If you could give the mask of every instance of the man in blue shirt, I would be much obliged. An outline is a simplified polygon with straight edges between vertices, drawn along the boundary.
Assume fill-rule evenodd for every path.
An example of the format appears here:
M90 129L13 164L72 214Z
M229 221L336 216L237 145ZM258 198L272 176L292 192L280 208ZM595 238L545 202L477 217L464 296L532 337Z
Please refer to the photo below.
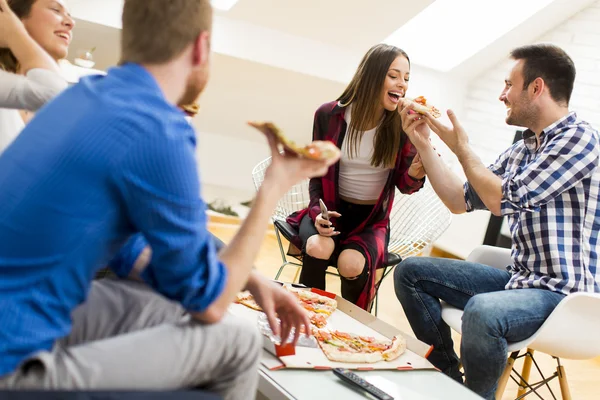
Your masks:
M207 80L212 11L209 0L126 0L124 5L121 66L110 70L107 76L86 78L41 110L0 159L0 388L93 388L162 389L203 386L230 399L248 399L256 392L258 356L261 342L255 327L224 316L235 295L245 288L252 292L269 317L273 329L286 336L291 328L310 327L306 314L290 294L251 271L276 201L294 184L309 177L323 175L333 161L313 161L280 154L272 138L268 139L273 158L253 207L236 236L218 255L206 226L205 205L199 195L194 131L175 104L192 87L200 94ZM148 285L126 280L103 280L91 283L96 270L109 264L123 277L139 262L144 266L139 275ZM152 253L148 263L142 250L148 246ZM275 314L283 320L279 328Z

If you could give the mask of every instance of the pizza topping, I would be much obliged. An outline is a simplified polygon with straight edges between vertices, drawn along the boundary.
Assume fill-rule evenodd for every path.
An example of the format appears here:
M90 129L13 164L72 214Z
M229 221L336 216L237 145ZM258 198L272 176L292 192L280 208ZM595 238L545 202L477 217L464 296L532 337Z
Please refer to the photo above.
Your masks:
M403 353L406 348L404 338L397 336L390 340L386 339L380 340L373 337L365 336L361 336L349 333L338 331L315 330L313 333L325 355L332 361L358 363L374 363L380 361L390 361L396 359Z
M296 296L300 305L308 311L310 323L318 328L324 328L327 324L327 319L337 308L337 302L334 300L306 290L298 290L283 286L289 291ZM237 294L235 302L241 304L258 311L262 311L261 307L256 303L251 293L247 291Z
M426 112L430 113L432 117L437 118L441 116L441 114L439 110L433 106L427 103L427 99L423 96L419 96L411 101L414 103L413 107L414 111L421 113L425 113Z

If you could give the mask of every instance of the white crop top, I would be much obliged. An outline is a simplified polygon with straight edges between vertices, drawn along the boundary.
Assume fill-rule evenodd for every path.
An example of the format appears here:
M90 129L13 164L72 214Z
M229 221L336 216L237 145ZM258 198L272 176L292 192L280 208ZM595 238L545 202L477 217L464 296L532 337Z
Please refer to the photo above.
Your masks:
M374 200L378 199L384 187L389 175L390 168L378 167L371 166L371 160L374 149L374 137L376 132L376 128L364 132L358 148L358 153L351 159L348 144L348 131L350 123L350 106L348 106L344 117L348 127L342 144L339 173L339 194L343 197L360 200Z

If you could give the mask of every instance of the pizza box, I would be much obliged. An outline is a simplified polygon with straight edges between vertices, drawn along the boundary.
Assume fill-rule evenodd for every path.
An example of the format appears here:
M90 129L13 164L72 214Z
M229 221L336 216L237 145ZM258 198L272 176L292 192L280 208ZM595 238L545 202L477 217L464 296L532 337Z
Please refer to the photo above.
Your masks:
M436 369L426 358L433 348L409 335L386 323L341 297L315 288L306 290L337 300L338 308L328 319L326 329L335 330L383 339L391 339L396 335L402 335L406 341L407 349L401 356L392 361L381 361L374 363L355 363L335 362L328 359L319 346L311 347L304 345L298 345L294 346L290 344L280 345L274 343L269 336L264 335L263 348L276 357L263 357L262 364L271 370L286 368L328 370L337 367L356 370L399 370ZM257 326L264 321L264 314L240 304L234 303L229 307L229 312L236 316L247 320Z

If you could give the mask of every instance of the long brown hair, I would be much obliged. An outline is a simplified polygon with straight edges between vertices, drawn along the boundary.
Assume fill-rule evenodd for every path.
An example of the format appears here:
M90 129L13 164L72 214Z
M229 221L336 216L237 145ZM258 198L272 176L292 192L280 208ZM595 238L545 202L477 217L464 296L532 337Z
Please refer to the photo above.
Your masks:
M37 0L8 0L8 5L19 19L23 19L30 15L31 9L33 5ZM18 62L16 58L13 54L11 50L7 48L0 48L0 69L9 72L16 73L18 69Z
M358 148L363 131L373 128L367 125L373 122L380 105L381 91L390 66L397 57L401 56L406 58L410 62L408 56L404 51L397 47L385 44L377 44L370 49L363 58L354 76L338 100L343 107L352 104L352 115L347 135L349 154L353 158L358 152ZM398 151L405 140L406 136L402 129L401 119L397 111L389 111L384 109L384 116L376 131L373 155L371 161L371 166L393 168Z

